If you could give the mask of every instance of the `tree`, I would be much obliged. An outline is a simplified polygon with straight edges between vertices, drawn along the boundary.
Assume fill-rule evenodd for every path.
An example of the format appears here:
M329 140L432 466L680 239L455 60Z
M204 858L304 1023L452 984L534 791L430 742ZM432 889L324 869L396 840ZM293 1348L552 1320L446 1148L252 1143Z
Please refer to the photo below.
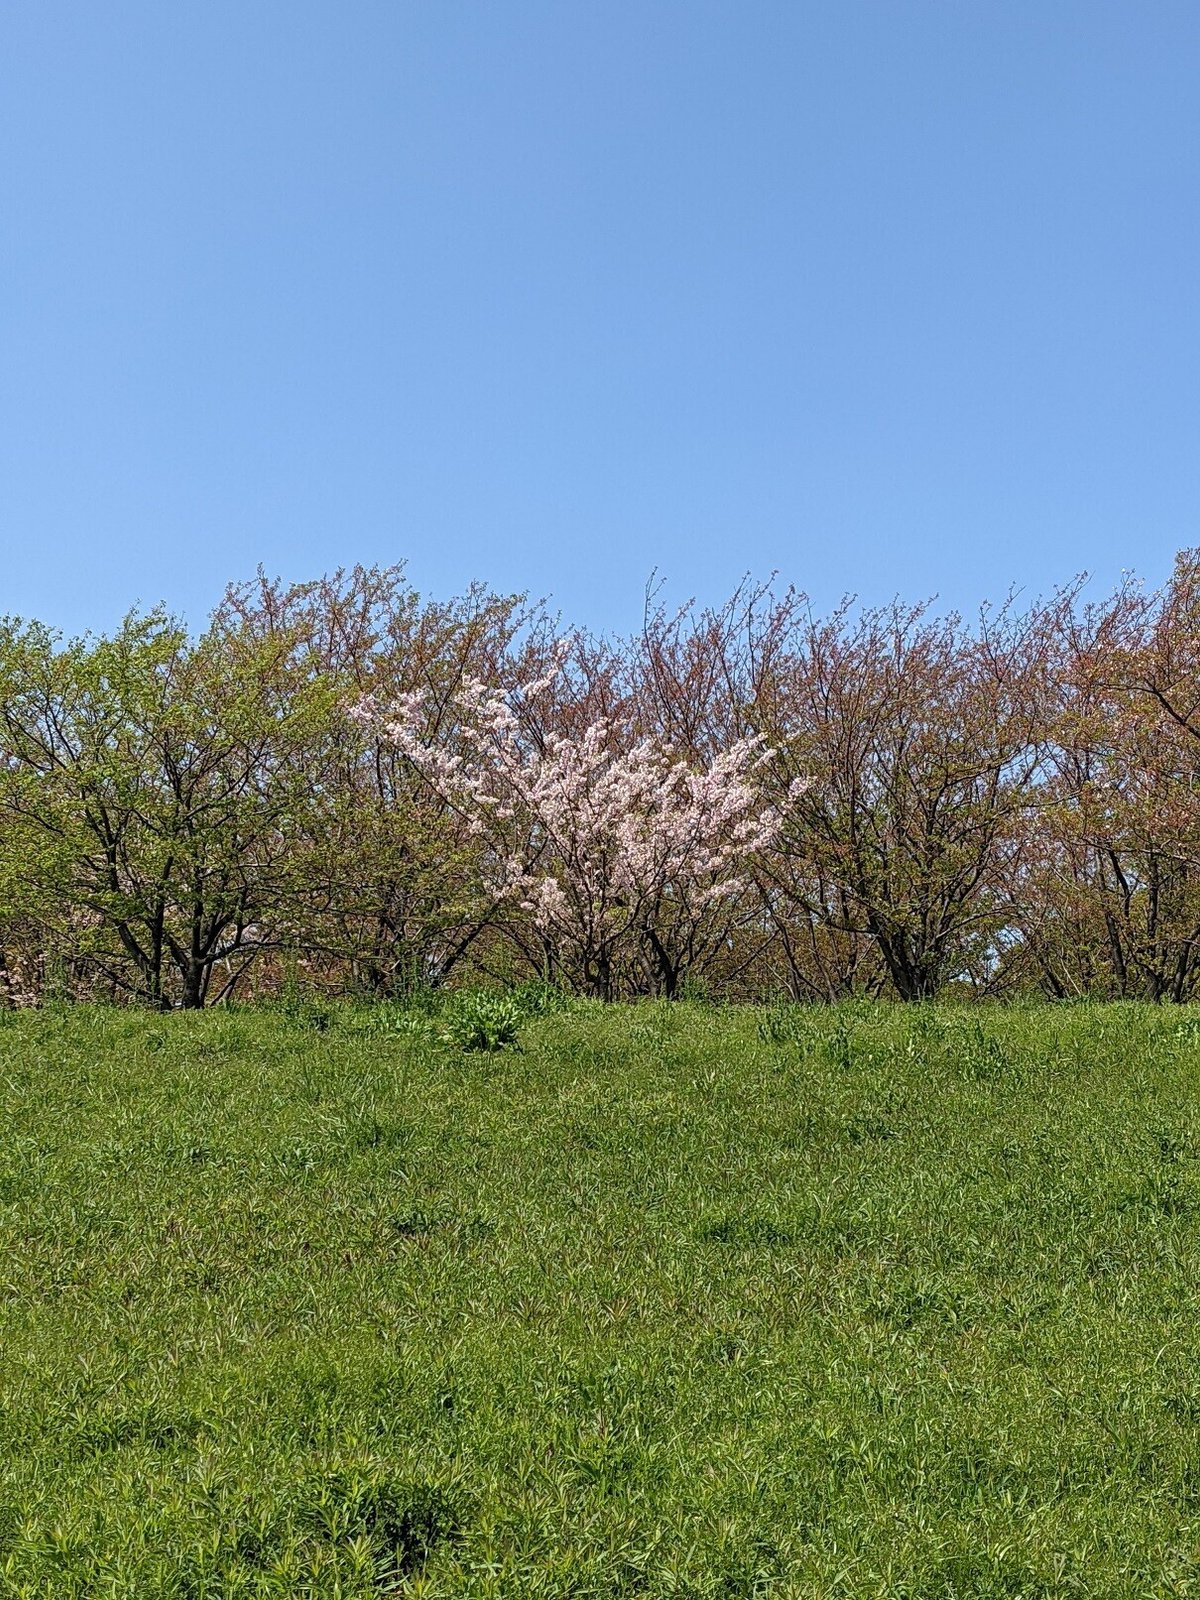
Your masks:
M350 709L375 693L420 695L424 738L435 745L453 719L454 697L471 674L494 678L503 672L517 631L530 623L530 613L521 596L497 596L478 585L451 602L426 602L407 584L402 566L343 570L311 583L287 586L264 575L228 591L218 616L239 633L259 642L282 641L290 682L310 687L321 709L310 721L303 759L309 794L288 842L293 861L288 897L273 914L280 944L377 997L445 981L488 931L496 905L478 870L475 844L456 809L432 789L404 751Z
M193 645L180 623L158 612L128 617L113 637L61 643L49 630L8 620L0 628L0 807L7 846L24 860L30 909L50 942L65 945L116 990L155 1006L198 1007L211 997L215 972L223 970L217 994L230 992L247 963L270 942L268 915L280 897L289 827L305 784L292 752L307 713L305 698L280 674L281 650L217 623Z
M778 752L774 765L777 793L805 780L768 864L767 905L782 925L789 900L800 916L853 941L872 940L897 994L908 1001L934 996L948 980L987 973L1003 926L1001 886L1014 823L1028 805L1038 769L1050 612L983 614L974 635L956 617L932 618L926 607L895 605L854 616L847 605L824 622L791 610L791 639L779 652L772 681L756 709L762 729Z
M393 696L386 707L368 700L359 713L367 724L380 729L427 779L431 787L462 819L479 845L483 873L499 905L524 911L541 946L544 971L610 1000L640 971L642 983L674 998L686 974L701 968L727 938L731 910L749 891L744 866L774 835L779 819L756 790L754 778L764 759L760 741L739 741L699 771L653 740L623 738L621 728L605 720L592 721L574 735L545 731L537 706L563 673L568 645L541 676L507 694L478 680L464 680L454 704L453 739L434 742L428 738L428 712L421 693Z
M1108 600L1065 618L1054 678L1056 704L1038 806L1024 831L1019 877L1014 888L1015 917L1044 986L1053 994L1089 993L1183 1002L1200 988L1200 552L1182 552L1169 585L1154 595L1128 583Z

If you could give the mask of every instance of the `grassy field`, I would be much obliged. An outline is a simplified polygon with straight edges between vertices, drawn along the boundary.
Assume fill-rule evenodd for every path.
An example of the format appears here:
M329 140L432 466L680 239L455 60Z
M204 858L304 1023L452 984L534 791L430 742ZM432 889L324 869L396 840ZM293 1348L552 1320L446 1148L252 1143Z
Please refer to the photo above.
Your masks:
M464 1596L481 1597L999 1597L1200 1595L1200 1016L1132 1008L721 1010L681 1005L576 1009L529 1022L519 1052L466 1054L385 1014L307 1010L160 1017L83 1011L4 1017L0 1038L0 1595L37 1597Z

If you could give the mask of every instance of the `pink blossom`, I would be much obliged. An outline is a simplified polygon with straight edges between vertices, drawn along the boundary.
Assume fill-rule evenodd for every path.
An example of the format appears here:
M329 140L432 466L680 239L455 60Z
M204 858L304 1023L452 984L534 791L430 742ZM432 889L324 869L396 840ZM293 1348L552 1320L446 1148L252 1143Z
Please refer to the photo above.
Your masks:
M540 741L527 735L519 711L552 685L561 668L561 653L549 675L519 687L511 697L477 680L466 681L452 708L452 735L430 738L426 705L419 694L400 695L383 713L365 702L358 715L381 726L383 733L422 773L444 801L458 811L481 846L484 871L493 894L530 914L541 936L599 992L610 992L613 965L636 948L653 948L656 962L677 981L680 963L702 942L702 931L717 909L747 895L747 861L774 842L782 817L761 799L756 778L769 753L760 738L740 739L697 771L664 744L648 738L626 739L607 720L594 720L574 738L552 732Z

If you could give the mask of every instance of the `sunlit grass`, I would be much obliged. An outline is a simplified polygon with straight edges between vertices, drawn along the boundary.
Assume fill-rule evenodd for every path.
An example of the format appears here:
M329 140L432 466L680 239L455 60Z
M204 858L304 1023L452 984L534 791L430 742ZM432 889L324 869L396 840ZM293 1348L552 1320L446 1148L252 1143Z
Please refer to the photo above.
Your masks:
M1200 1594L1200 1018L1190 1011L1110 1008L745 1010L583 1007L526 1023L520 1051L461 1053L437 1026L396 1026L359 1011L153 1016L82 1011L5 1017L0 1037L0 1595L40 1597L641 1596L1137 1597Z

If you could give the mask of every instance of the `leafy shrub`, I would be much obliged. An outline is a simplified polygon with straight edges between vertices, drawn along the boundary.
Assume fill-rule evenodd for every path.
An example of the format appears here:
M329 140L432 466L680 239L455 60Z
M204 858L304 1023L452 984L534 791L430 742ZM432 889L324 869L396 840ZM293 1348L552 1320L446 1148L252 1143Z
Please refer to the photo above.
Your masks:
M365 1036L422 1040L460 1050L496 1051L516 1045L520 1026L529 1020L555 1014L573 1005L571 998L552 984L534 981L500 992L489 990L453 991L420 991L402 1002L384 1002L363 1009L356 1018L354 1030Z
M528 1015L514 995L480 991L462 995L447 1014L442 1033L443 1042L463 1051L497 1052L517 1045L519 1032Z

